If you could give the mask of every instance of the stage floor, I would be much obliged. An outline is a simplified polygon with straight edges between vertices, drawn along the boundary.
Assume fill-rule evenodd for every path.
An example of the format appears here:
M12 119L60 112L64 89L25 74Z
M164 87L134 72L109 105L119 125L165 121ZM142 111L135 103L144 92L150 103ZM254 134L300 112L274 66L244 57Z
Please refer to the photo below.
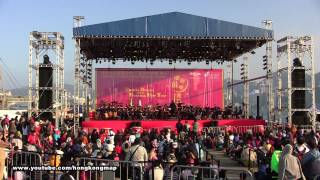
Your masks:
M139 121L135 120L88 120L83 122L82 123L82 127L88 129L105 129L110 128L114 130L114 131L123 130L129 128L131 122L141 122L141 127L144 129L158 128L159 129L168 128L175 129L177 121L178 120L143 120ZM247 119L222 119L220 120L214 120L217 122L215 126L250 126L265 125L265 121L263 120ZM213 120L199 120L199 129L209 126L212 121ZM192 121L194 120L181 120L182 124L185 124L185 122L189 122L191 129L194 121Z

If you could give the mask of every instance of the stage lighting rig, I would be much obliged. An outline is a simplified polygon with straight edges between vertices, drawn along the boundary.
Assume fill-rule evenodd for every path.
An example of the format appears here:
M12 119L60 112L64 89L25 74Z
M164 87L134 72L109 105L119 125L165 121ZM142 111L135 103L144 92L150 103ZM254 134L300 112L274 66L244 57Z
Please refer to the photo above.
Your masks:
M241 80L244 80L246 78L245 75L245 65L243 64L241 64L241 70L240 68L241 74L240 72Z
M267 70L267 64L268 64L267 60L267 56L265 54L263 57L263 70Z

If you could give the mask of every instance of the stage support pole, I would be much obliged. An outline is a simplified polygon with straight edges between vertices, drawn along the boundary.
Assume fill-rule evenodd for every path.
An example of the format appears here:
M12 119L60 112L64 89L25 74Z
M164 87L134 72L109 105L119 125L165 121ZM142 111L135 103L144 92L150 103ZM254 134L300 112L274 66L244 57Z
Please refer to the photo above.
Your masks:
M241 79L244 83L243 84L243 114L245 118L248 118L249 116L249 83L248 79L249 75L248 61L248 57L249 56L245 55L243 57L243 64L241 64Z
M74 134L76 138L78 136L78 132L80 116L80 105L82 98L81 100L80 93L81 84L80 67L80 60L81 56L80 51L80 39L76 37L74 37L75 49L75 60L74 79L74 118L73 116L74 122ZM75 16L73 17L74 21L74 27L76 28L81 26L81 23L84 18L83 16Z
M259 95L257 95L257 101L256 99L257 103L257 114L256 119L260 119L260 108Z
M266 58L267 62L266 71L266 89L268 100L268 120L269 122L273 122L275 121L274 116L274 102L273 83L273 75L272 60L273 62L272 53L272 39L266 41ZM265 29L270 30L272 30L272 21L270 20L264 20L263 23L265 27Z

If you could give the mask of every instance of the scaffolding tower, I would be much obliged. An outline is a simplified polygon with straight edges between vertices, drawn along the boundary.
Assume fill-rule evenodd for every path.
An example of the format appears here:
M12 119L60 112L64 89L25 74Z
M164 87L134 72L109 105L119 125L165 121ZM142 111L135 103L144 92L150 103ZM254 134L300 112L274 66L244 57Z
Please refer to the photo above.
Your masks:
M74 38L75 48L75 57L74 88L74 102L73 100L74 106L74 131L76 136L77 134L77 130L80 125L80 118L84 118L87 116L91 106L92 90L92 75L93 77L92 68L92 61L87 60L86 57L81 54L80 49L80 42L81 44L80 38ZM74 28L81 27L83 23L84 19L84 16L75 16L73 17L74 23Z
M272 60L273 62L272 55L272 40L267 40L266 45L266 56L265 54L266 62L266 91L268 99L268 121L273 123L275 114L274 111L274 98L273 79L273 73ZM263 23L265 27L265 29L270 30L272 30L272 21L270 20L264 20Z
M51 112L55 120L55 126L58 127L62 121L62 117L65 104L64 103L64 96L65 92L64 87L64 37L61 33L57 32L40 32L34 31L29 34L29 59L28 76L29 85L28 100L29 98L28 107L28 118L32 117L32 115L36 115L37 118L43 113L47 112ZM53 69L52 79L53 81L52 87L39 87L39 67L52 67ZM44 94L39 94L39 90L52 90L52 104L50 108L44 109L39 109L39 103L40 97ZM51 64L44 64L40 62L41 57L47 54L51 54Z
M287 36L277 41L277 60L278 66L277 73L278 85L277 89L278 103L277 102L278 110L278 119L280 123L284 123L284 118L287 118L287 122L291 125L293 122L292 116L293 118L294 113L301 112L307 112L310 118L310 124L315 125L316 115L315 92L315 85L314 52L313 41L311 36L296 37L291 36ZM292 108L292 96L294 92L299 90L300 91L304 91L304 94L311 95L311 101L309 105L306 104L306 107L301 109L296 109ZM310 79L310 81L306 79L305 82L305 87L292 87L292 72L296 69L303 69L305 73L305 77ZM293 58L299 58L303 66L293 66Z

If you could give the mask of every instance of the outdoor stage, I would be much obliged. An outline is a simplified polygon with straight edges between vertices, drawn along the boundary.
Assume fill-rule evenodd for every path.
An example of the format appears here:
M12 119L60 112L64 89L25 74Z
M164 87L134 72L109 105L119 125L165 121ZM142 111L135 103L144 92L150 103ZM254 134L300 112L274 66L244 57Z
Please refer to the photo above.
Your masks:
M83 128L92 129L105 129L110 128L116 131L125 129L130 128L130 124L133 122L141 122L141 127L144 129L158 128L159 129L168 128L175 129L177 121L178 120L143 120L139 121L127 120L90 120L82 122L82 126ZM247 119L222 119L220 120L215 120L217 123L218 128L220 126L252 126L265 125L265 121L263 120ZM199 120L199 129L203 129L201 128L208 126L212 120ZM183 124L187 121L191 128L192 128L193 120L181 120L182 125Z

